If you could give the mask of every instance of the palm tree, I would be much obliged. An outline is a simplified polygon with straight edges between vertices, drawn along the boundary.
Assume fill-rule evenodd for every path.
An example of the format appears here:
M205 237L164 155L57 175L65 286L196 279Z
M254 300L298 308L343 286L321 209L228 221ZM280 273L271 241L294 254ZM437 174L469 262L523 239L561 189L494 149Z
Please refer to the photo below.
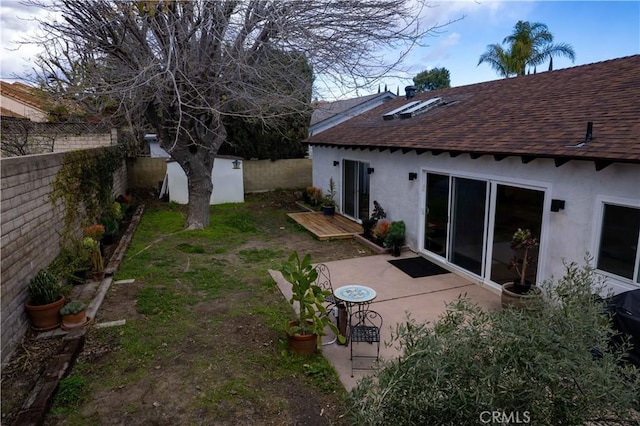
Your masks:
M480 56L478 64L487 63L497 71L499 75L506 77L517 75L525 75L527 67L535 67L543 63L548 59L550 60L549 70L552 70L552 64L553 56L563 56L575 61L575 53L572 47L566 43L553 44L553 36L546 25L541 23L531 23L524 21L517 21L513 33L504 39L502 44L508 44L506 49L497 44L489 45L486 52Z

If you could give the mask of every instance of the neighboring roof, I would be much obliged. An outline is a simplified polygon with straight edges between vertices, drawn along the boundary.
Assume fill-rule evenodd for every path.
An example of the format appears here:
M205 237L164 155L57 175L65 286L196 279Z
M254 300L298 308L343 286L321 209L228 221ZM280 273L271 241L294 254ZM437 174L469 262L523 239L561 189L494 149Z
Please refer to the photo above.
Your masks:
M391 92L385 91L385 92L364 96L356 98L331 102L325 102L319 103L315 108L311 120L310 125L313 126L319 123L330 119L338 115L348 115L350 110L357 109L355 108L371 101L392 99L397 96Z
M4 95L12 98L30 106L44 111L46 105L48 101L48 97L45 93L38 89L19 82L9 83L0 80L0 93Z
M438 97L442 98L440 103L413 117L406 119L383 120L383 115L410 102L404 98L397 98L305 140L308 144L363 149L396 150L439 153L448 152L453 156L468 152L473 159L483 155L493 155L497 161L507 156L521 156L524 163L536 158L555 158L557 166L571 159L595 160L598 170L613 162L640 163L640 54L628 57L559 70L422 93L410 100L424 101ZM588 122L593 122L593 139L582 146L575 146L585 142Z

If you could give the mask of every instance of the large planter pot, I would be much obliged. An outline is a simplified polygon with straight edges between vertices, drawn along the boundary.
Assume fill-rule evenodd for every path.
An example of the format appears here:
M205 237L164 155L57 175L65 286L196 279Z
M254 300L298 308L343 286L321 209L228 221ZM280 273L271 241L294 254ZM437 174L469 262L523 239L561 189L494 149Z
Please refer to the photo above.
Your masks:
M313 355L317 347L317 342L318 336L315 334L303 335L296 333L292 334L292 333L287 332L287 336L290 350L293 353L306 356L310 356ZM290 326L294 326L298 323L294 321L290 322Z
M526 307L529 302L533 299L539 297L540 291L539 287L532 286L530 290L527 294L520 294L514 291L515 283L505 283L502 287L501 300L501 304L503 308L510 307L522 308Z
M65 301L64 297L60 296L57 301L47 305L31 305L28 301L26 305L26 309L29 315L32 329L39 331L46 331L54 329L61 325L61 320L59 312Z
M322 206L322 211L324 215L331 216L335 214L335 206Z
M71 329L78 328L83 326L87 323L86 310L84 310L76 314L70 314L62 316L62 329Z

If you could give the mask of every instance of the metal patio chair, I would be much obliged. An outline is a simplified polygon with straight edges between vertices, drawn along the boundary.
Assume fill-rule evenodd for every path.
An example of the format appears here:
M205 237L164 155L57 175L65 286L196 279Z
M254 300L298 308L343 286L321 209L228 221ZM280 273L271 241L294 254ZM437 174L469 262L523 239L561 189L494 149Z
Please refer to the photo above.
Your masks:
M333 315L337 327L338 324L338 317L336 313L338 303L340 302L334 295L328 265L320 263L315 266L315 269L318 275L315 284L323 290L331 292L324 298L327 316ZM322 345L326 345L335 343L337 339L337 335L336 338L328 342L323 343Z
M351 370L351 377L353 377L353 369L369 369L371 368L358 368L354 367L354 357L359 358L369 358L378 361L379 357L381 338L381 329L383 322L383 318L378 312L364 308L358 309L352 312L349 319L349 333L351 360L352 367ZM377 351L375 356L371 355L353 355L354 343L362 343L377 344Z

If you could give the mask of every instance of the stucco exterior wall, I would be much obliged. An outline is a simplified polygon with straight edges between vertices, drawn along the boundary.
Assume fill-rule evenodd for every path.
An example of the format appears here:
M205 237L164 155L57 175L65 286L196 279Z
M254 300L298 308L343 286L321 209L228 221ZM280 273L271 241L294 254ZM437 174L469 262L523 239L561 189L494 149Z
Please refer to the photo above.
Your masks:
M11 97L0 94L0 104L2 107L31 120L37 122L45 122L47 118L45 112L39 109L17 100Z
M407 228L407 242L412 249L419 251L421 225L424 220L425 171L449 173L510 184L526 185L545 190L545 195L538 276L541 280L564 275L563 259L583 263L586 253L595 254L598 246L597 236L601 225L599 216L603 199L617 199L627 204L640 206L640 165L628 164L613 164L600 171L596 171L593 163L585 161L571 161L557 168L553 160L537 159L525 165L518 157L509 157L496 162L491 155L472 160L467 153L454 158L445 153L435 156L430 153L418 155L414 151L404 154L400 151L388 152L314 147L313 172L313 185L326 188L331 177L336 181L339 194L338 199L342 201L342 159L369 162L374 171L370 176L371 184L371 203L376 199L387 212L389 220L404 220ZM551 199L566 200L565 209L558 212L550 212ZM609 279L608 283L616 292L635 288ZM407 178L409 172L418 173L418 179L411 181ZM333 167L333 161L340 161L340 167Z

